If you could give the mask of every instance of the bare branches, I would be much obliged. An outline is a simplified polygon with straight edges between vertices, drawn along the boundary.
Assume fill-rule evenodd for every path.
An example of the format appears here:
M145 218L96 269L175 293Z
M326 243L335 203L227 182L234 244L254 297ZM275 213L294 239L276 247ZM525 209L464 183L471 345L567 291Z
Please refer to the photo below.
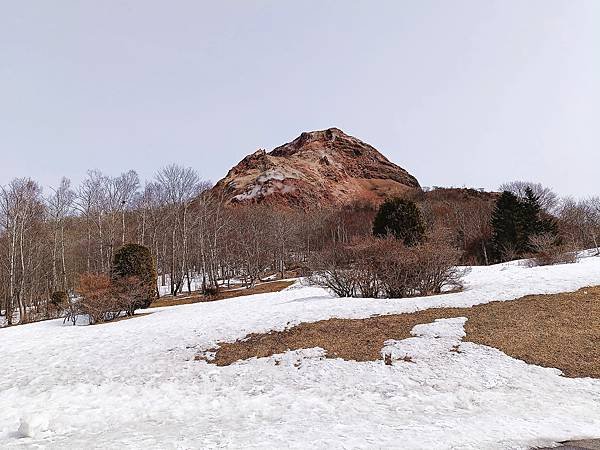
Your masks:
M554 234L548 233L542 233L544 234L535 235L530 238L530 244L534 254L530 260L530 264L534 266L573 263L577 262L578 257L576 251L563 243Z
M580 200L575 200L571 198L567 198L562 201L558 209L558 216L560 219L561 232L574 248L588 248L592 247L596 249L596 253L600 254L600 197L591 197L591 198Z
M513 182L504 183L499 187L500 191L507 191L512 193L520 199L525 199L527 189L530 189L537 198L543 210L551 214L559 204L559 199L556 193L549 188L544 186L540 183L529 182L525 181L511 181Z
M75 192L71 188L71 183L69 179L63 177L56 189L52 189L52 194L47 199L48 212L52 223L53 233L52 258L52 283L51 290L55 291L60 288L64 292L67 288L66 249L65 234L65 221L70 216L73 211L73 207L76 196Z
M152 180L141 187L138 175L132 170L113 177L96 170L89 171L80 185L73 188L66 177L44 197L41 188L32 180L18 179L0 188L0 314L6 317L3 322L13 323L56 316L57 307L52 299L65 294L73 300L79 275L87 273L107 274L117 249L128 243L137 243L150 249L159 277L157 292L165 295L199 291L207 295L233 283L249 286L267 279L306 275L314 270L320 283L342 296L395 297L435 294L451 288L460 280L461 272L455 268L458 256L466 264L487 264L491 237L490 217L497 195L466 189L438 189L411 197L418 205L428 230L450 230L443 236L429 236L427 241L412 249L384 240L371 240L374 205L362 202L335 208L314 208L309 211L277 208L263 203L225 207L222 191L212 191L193 169L172 165L160 170ZM536 195L542 195L548 208L553 207L560 224L559 244L575 248L600 246L600 199L594 198L580 201L566 200L555 208L552 192L535 184ZM102 293L102 280L94 280L104 300L101 309L110 306L104 313L90 311L94 321L108 320L117 312L132 314L135 281L129 279L127 295L123 286ZM531 241L530 246L541 255L548 253L546 243ZM533 184L518 182L505 187L521 192ZM73 301L68 301L70 315L77 314ZM510 258L512 248L504 248L506 259Z
M326 249L315 256L311 263L315 274L310 278L312 283L327 288L340 297L373 297L400 298L416 296L438 294L445 290L460 288L464 270L456 267L460 256L460 252L440 239L430 240L416 246L408 247L398 240L391 238L383 239L363 238L350 245L340 245Z
M36 257L39 251L39 230L37 225L44 220L44 207L42 197L42 190L38 184L29 179L22 178L14 180L5 187L0 187L0 214L2 222L3 239L6 245L4 256L4 262L8 272L2 275L5 280L4 299L4 309L8 324L13 322L16 307L18 311L17 320L21 323L27 322L29 313L27 306L28 299L40 288L38 278L37 283L29 283L28 278L34 273L39 274L40 266L36 264Z
M189 167L185 168L177 165L170 165L160 170L156 175L156 181L163 187L167 202L174 206L179 207L187 205L200 194L205 186L200 182L200 178L195 170Z

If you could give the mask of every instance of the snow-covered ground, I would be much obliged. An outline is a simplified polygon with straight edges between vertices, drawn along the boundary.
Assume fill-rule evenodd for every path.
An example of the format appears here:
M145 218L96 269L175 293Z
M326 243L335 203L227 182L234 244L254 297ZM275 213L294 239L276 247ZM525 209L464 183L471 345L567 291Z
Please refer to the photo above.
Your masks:
M232 341L253 332L262 332L302 322L336 317L357 318L442 306L468 306L495 300L510 300L527 294L569 291L600 283L600 258L584 258L578 264L533 268L512 264L475 268L466 276L466 291L442 296L401 300L335 299L319 288L296 286L283 292L151 310L146 316L98 326L63 326L61 319L0 330L3 353L0 358L0 447L85 448L326 448L487 449L524 448L567 439L600 437L600 380L562 378L558 370L536 367L511 358L496 349L470 343L461 343L462 354L447 351L462 338L464 319L449 319L415 327L412 339L388 342L382 351L398 358L409 354L415 362L356 362L323 358L322 349L308 349L219 367L193 359L195 355L222 340Z
M197 275L192 277L190 284L191 288L191 292L188 288L187 280L184 281L181 287L181 293L188 294L200 291L202 287L202 275ZM158 288L160 296L169 295L171 292L170 279L170 275L166 275L163 282L162 277L159 277ZM238 285L243 289L245 288L244 283L241 279L235 278L231 278L228 280L220 280L219 284L228 288ZM276 279L277 273L263 278L262 281L271 281Z

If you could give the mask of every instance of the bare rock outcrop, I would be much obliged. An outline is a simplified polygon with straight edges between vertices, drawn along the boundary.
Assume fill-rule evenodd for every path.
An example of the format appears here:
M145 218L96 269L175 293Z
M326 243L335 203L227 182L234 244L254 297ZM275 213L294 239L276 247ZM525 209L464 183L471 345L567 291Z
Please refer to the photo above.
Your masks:
M420 188L417 179L402 168L391 162L376 149L336 128L303 133L293 141L278 147L269 152L259 150L247 156L228 172L227 176L218 182L213 189L223 193L227 202L233 204L253 202L305 207L344 205L359 200L377 203L389 196L402 194L409 190Z

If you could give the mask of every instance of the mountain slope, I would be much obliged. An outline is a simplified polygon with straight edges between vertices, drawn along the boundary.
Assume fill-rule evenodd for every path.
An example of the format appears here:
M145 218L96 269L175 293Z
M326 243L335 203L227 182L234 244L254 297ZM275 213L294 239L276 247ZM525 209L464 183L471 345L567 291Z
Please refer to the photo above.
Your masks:
M270 152L260 150L246 157L228 172L227 176L218 182L214 187L215 191L223 192L228 203L236 204L253 202L307 207L339 205L358 200L363 200L377 203L387 196L400 194L408 190L420 188L417 179L402 168L391 162L376 149L336 128L303 133L293 141L276 148Z

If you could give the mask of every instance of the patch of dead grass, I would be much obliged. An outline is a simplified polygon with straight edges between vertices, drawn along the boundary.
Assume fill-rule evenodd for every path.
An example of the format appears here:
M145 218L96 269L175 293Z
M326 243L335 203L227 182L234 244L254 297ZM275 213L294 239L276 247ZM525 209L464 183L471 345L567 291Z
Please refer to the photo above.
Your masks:
M292 285L294 283L293 279L260 283L250 288L241 288L223 289L215 295L206 296L199 293L186 296L173 297L171 296L165 296L158 299L151 304L150 308L188 304L203 302L208 302L256 294L278 292Z
M127 315L121 316L109 321L101 322L94 324L95 325L103 325L118 322L127 320L141 317L146 316L153 313L149 312L146 312L144 313L137 313L133 315L129 316Z
M316 347L325 349L328 357L359 361L372 361L381 359L380 351L387 339L401 340L410 337L410 331L415 325L433 322L437 318L468 317L465 327L467 335L464 340L497 348L511 356L539 366L560 368L568 377L591 377L600 378L600 287L590 287L571 293L527 296L517 300L504 302L494 302L469 308L446 308L430 309L414 313L372 317L365 319L333 319L301 324L285 331L250 335L237 342L220 344L213 362L218 365L228 365L236 361L256 357L265 357L291 350Z

